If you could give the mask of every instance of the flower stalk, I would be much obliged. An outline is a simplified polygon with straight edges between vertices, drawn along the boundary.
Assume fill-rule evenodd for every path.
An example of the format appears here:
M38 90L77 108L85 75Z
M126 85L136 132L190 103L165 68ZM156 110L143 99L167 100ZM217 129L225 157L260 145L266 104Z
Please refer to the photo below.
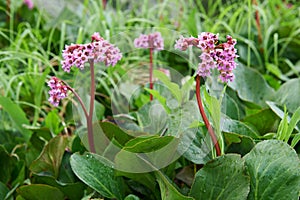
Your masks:
M69 73L71 68L74 66L80 69L84 69L87 62L90 66L90 75L91 83L90 88L90 92L89 113L87 110L82 100L75 90L66 83L56 77L52 77L48 82L48 86L50 87L49 96L49 102L55 106L58 106L60 101L67 96L67 91L70 90L75 96L78 99L86 117L88 133L88 141L90 150L92 153L96 153L93 132L93 115L95 99L95 75L94 64L96 63L103 62L107 66L113 66L123 57L119 49L105 40L96 31L91 37L91 43L85 44L76 44L66 45L63 51L63 59L61 63L64 71Z
M136 48L140 48L149 49L149 87L152 91L153 87L153 50L160 51L164 49L164 42L160 32L154 32L156 33L147 34L149 35L142 34L137 38L134 41L134 45ZM153 95L151 93L150 95L150 101L154 100L153 99Z
M196 95L198 107L202 118L209 133L214 146L215 147L217 156L220 156L221 154L221 150L217 139L216 134L215 134L213 129L209 122L209 121L205 113L201 98L200 91L200 81L201 78L198 74L196 77Z
M150 65L149 70L149 78L150 88L152 91L153 87L153 48L150 47L149 50L149 55L150 53L149 62ZM151 93L150 95L150 101L154 100L153 99L153 95Z

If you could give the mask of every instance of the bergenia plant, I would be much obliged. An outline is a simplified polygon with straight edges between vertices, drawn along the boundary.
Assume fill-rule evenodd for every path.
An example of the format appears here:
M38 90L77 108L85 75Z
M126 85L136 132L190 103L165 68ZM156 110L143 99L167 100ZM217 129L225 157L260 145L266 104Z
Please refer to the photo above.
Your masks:
M184 51L190 46L193 46L200 49L202 52L200 56L201 62L199 63L196 78L196 96L198 105L202 118L207 129L209 133L215 148L217 156L221 156L221 149L216 135L205 113L200 93L200 82L202 76L204 78L211 75L211 70L215 68L220 72L219 78L221 82L226 83L229 81L233 81L234 79L233 69L235 69L237 64L236 65L235 58L239 57L236 54L237 50L235 48L236 40L231 37L232 36L227 36L227 41L223 43L219 43L218 35L212 33L206 32L202 32L197 38L193 37L185 38L182 36L176 41L175 48Z
M160 32L154 32L156 33L147 34L149 35L142 34L137 38L134 41L134 43L135 47L149 49L149 65L150 63L149 72L149 79L150 89L153 89L153 52L154 50L159 51L164 49L164 42ZM153 98L152 94L150 94L150 95L150 99L152 102Z
M96 31L91 37L91 43L85 44L76 44L66 45L62 55L63 59L61 62L63 70L69 73L72 66L74 66L80 69L84 69L86 63L88 63L90 67L90 76L91 80L90 93L90 102L89 113L87 110L82 101L82 100L75 90L62 80L61 80L56 77L52 77L48 82L48 86L50 87L49 96L49 102L55 106L58 106L60 101L67 96L67 92L68 90L73 93L76 98L78 99L83 110L87 121L88 137L89 146L91 152L95 153L95 146L93 136L92 119L94 107L95 91L95 85L94 64L102 62L107 66L113 66L123 57L119 49L104 39Z

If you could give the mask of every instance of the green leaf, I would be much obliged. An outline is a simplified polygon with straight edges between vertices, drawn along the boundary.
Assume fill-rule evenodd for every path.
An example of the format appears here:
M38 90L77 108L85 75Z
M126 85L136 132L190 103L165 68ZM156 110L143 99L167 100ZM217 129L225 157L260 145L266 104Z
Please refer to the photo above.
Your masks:
M233 133L224 133L225 143L226 141L227 145L226 153L237 153L242 155L242 156L250 152L251 150L255 145L255 144L252 138L247 136Z
M156 190L156 186L157 186L156 180L152 173L131 173L120 171L116 171L116 175L119 176L123 176L135 181L139 183L140 183L148 188L153 192Z
M258 138L258 135L259 133L246 124L240 121L234 120L228 118L224 118L222 122L222 131L225 132L232 133L236 133L240 135L248 136L252 138Z
M153 73L154 77L157 78L168 88L175 98L176 98L177 102L181 102L182 98L181 93L181 91L179 87L176 83L171 82L167 76L161 71L157 70L154 70Z
M24 199L37 200L42 200L40 199L47 200L64 200L64 195L59 189L48 185L38 184L30 184L32 185L21 186L21 187L17 189L18 194L20 194Z
M224 146L223 137L221 133L221 126L220 128L221 122L221 104L222 99L218 100L217 98L210 95L209 95L204 86L202 87L201 87L204 94L204 103L208 110L213 123L214 132L215 132L217 139L221 149L221 152L224 152Z
M16 126L16 127L20 132L23 136L26 141L30 141L29 140L31 136L32 132L26 129L22 126L23 124L28 125L29 125L29 121L26 117L26 115L22 109L16 104L8 98L3 96L0 96L0 105L2 106L3 110L7 112L12 120Z
M188 149L184 152L183 156L187 159L191 161L196 164L204 164L210 160L212 159L211 152L212 151L210 141L212 139L205 137L207 138L204 138L204 132L202 128L198 128L200 129L195 133L193 131L188 131L190 130L185 131L185 133L184 137L182 141L183 145L188 145ZM189 138L194 136L194 134L195 134L195 138ZM209 142L206 140L205 139L209 139ZM193 140L192 141L192 142L189 141Z
M41 173L45 173L49 175L51 175L57 178L59 173L59 170L61 163L65 150L69 143L69 138L65 136L59 135L54 138L50 140L46 146L44 148L40 155L30 166L30 170L34 173L38 174Z
M260 135L262 135L269 132L273 130L274 125L275 125L278 118L270 109L263 109L257 112L257 113L246 116L243 120L243 122L252 124L258 131Z
M300 107L298 107L298 109L294 112L293 116L292 116L290 121L289 124L287 131L286 137L284 138L286 142L288 141L291 135L297 124L300 120Z
M191 77L182 85L181 90L182 95L183 99L181 100L184 100L185 96L187 101L189 98L189 94L192 87L194 83L194 77ZM186 76L185 78L187 78Z
M239 200L246 199L249 192L249 177L245 175L244 162L240 156L236 154L228 154L219 157L205 164L203 168L196 173L194 182L191 189L190 195L196 199L214 200L218 199L227 200Z
M123 130L118 126L110 122L100 122L100 125L105 135L111 140L113 138L119 142L120 144L124 146L126 142L127 142L132 139L133 139L133 136L130 135Z
M156 171L158 172L155 172L156 177L160 187L161 193L161 199L164 200L169 200L173 199L180 200L192 200L195 198L185 196L179 192L171 182L161 171Z
M208 93L205 88L206 87L201 87L202 90L204 94L204 102L206 107L207 107L211 117L213 121L213 124L216 134L220 133L220 129L221 113L221 106L220 101L216 98L208 94Z
M300 78L296 78L298 79L292 79L284 83L279 89L276 93L276 102L281 105L286 105L287 108L289 112L294 112L299 106L300 108L300 100L299 102L300 96L300 91L299 93L300 85Z
M0 199L4 200L6 196L9 191L9 190L6 186L6 185L1 182L0 183Z
M226 93L224 95L221 107L222 107L222 112L228 116L229 117L236 120L240 119L240 113L238 103L231 97Z
M288 199L298 199L298 197L300 186L300 162L296 152L287 144L284 142L276 140L266 140L268 141L263 141L257 144L244 158L250 177L250 191L248 199L250 200L267 199L285 200Z
M167 106L166 99L165 97L161 96L159 92L155 90L147 89L149 88L144 88L146 91L153 95L154 98L159 101L164 108L166 112L167 111L169 114L170 112L170 108Z
M17 161L16 157L11 156L6 150L3 145L0 145L0 161L1 159L0 166L0 172L1 170L0 177L0 182L7 183L11 180L12 173L14 168L16 165Z
M286 106L284 109L285 109L283 118L280 122L279 127L278 125L277 135L277 139L280 140L284 140L286 138L288 127L288 114L286 110Z
M50 112L49 112L45 118L45 127L49 128L50 132L54 135L56 135L60 133L63 129L64 128L61 124L61 120L56 109L55 109Z
M299 133L295 135L291 143L291 146L294 148L300 140L300 133Z
M103 117L105 112L105 108L102 104L97 101L95 101L95 113L97 117L98 120L102 120Z
M239 67L236 68L234 74L235 72L235 77L236 77L234 81L229 83L228 85L233 89L237 91L238 95L242 100L254 103L255 104L262 106L260 107L264 107L266 106L265 101L272 98L273 97L275 92L274 91L267 83L260 73L251 68L243 66L242 64L239 64Z
M127 196L126 196L124 200L140 200L140 198L139 197L132 194L131 194Z
M110 198L123 199L124 195L123 188L124 187L123 183L123 179L120 177L116 177L114 167L112 163L99 155L90 153L86 153L83 155L76 153L72 155L70 160L72 169L79 179L105 197Z
M64 193L65 197L66 197L71 200L79 200L83 197L84 193L84 189L87 187L81 182L71 183L63 183L56 180L55 179L54 177L46 176L42 176L34 175L33 180L32 178L32 183L37 184L43 184L55 187L56 188L57 188Z
M170 143L176 137L170 136L160 136L155 135L151 136L143 136L137 137L133 139L126 143L123 149L123 150L132 152L137 153L144 153L156 151L164 147Z

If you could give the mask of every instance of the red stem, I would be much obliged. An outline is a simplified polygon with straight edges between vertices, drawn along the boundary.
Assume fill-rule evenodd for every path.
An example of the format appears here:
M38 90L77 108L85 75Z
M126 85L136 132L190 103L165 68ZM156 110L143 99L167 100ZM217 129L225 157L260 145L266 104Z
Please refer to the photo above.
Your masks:
M216 150L217 156L220 156L221 154L221 152L219 144L217 138L211 125L210 124L208 119L205 113L202 102L200 92L200 77L198 74L196 77L196 96L199 109L200 113L209 133L212 140L214 146Z
M152 81L153 77L153 54L152 56L153 52L153 48L150 47L149 49L150 53L149 51L150 55L150 59L149 57L150 61L149 76L150 88L152 91L153 87L153 79ZM153 99L153 95L151 93L150 95L150 101L154 100Z
M103 10L107 9L106 8L107 0L102 0Z
M255 17L256 25L258 33L258 41L260 45L262 42L262 35L261 31L260 18L259 12L257 9L255 12ZM258 6L257 1L255 0L253 0L253 4L257 6ZM263 49L260 50L263 51Z
M93 153L97 152L95 150L94 142L93 131L93 113L94 107L95 89L95 85L94 68L94 61L92 58L89 62L90 66L91 80L90 97L90 103L89 114L87 119L88 135L88 140L91 152Z

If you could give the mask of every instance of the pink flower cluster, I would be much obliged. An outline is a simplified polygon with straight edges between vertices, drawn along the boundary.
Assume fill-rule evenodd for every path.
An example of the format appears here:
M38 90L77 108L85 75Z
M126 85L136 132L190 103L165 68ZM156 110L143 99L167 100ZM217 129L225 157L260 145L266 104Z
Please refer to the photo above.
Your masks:
M162 37L159 31L148 35L142 34L137 38L134 41L134 43L135 47L140 48L151 48L155 50L163 50L164 48L164 42Z
M223 82L233 81L235 75L231 72L236 68L236 64L234 59L238 57L236 54L237 50L234 48L236 41L231 36L227 36L227 42L225 43L218 44L218 36L219 35L207 32L203 32L196 38L193 37L185 38L182 36L176 41L175 48L184 51L190 46L194 46L202 50L202 54L199 56L202 62L198 66L197 74L200 76L205 77L209 76L211 73L211 69L216 68L216 66L220 73L219 79Z
M34 4L32 0L23 0L23 2L28 8L28 9L32 10L34 6Z
M98 34L100 33L94 33L92 36L92 42L87 44L76 44L66 45L62 55L63 59L61 63L64 71L69 72L70 72L70 67L75 66L78 68L83 69L86 62L93 59L95 63L100 62L104 62L106 66L110 66L109 65L113 66L122 58L122 54L120 52L119 48L116 47L105 40Z
M48 100L50 103L57 107L59 103L60 100L65 98L66 96L67 98L67 93L68 89L66 85L65 85L56 77L51 77L51 79L47 83L50 88L49 94L50 96Z

